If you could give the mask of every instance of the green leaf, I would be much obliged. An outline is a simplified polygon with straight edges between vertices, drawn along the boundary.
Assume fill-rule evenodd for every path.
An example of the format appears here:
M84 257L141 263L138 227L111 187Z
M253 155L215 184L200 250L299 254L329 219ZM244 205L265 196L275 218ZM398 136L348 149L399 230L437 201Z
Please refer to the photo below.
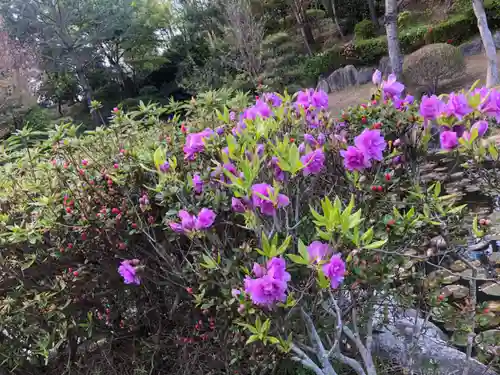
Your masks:
M318 284L321 289L326 289L330 287L330 283L329 281L326 277L321 268L318 271L317 280Z
M386 238L385 240L381 240L377 241L374 242L369 244L370 245L365 245L363 246L364 248L369 250L374 249L378 249L382 247L388 241Z
M307 259L305 259L298 255L292 254L287 254L286 256L293 262L297 264L308 265L309 263Z
M467 204L464 204L453 208L449 210L448 211L449 214L453 214L457 213L461 211L466 207L467 207Z
M217 264L214 259L210 257L205 254L203 254L202 257L205 263L200 263L201 266L208 269L213 269L217 268Z
M247 345L259 340L259 336L257 335L251 335L246 342L245 345Z
M272 336L268 336L267 339L271 344L279 344L280 342L281 341L277 338Z
M374 233L373 228L374 227L370 227L363 235L361 239L363 243L369 244L372 241Z
M165 150L161 147L160 146L154 153L154 154L153 158L156 169L159 170L160 166L166 161L166 154Z
M488 150L490 155L494 160L498 160L499 153L498 152L496 145L494 143L490 143L488 147Z
M438 198L441 192L441 183L439 181L434 184L434 198Z
M308 259L308 255L307 248L301 239L299 239L298 242L298 251L300 255L301 255L303 259Z

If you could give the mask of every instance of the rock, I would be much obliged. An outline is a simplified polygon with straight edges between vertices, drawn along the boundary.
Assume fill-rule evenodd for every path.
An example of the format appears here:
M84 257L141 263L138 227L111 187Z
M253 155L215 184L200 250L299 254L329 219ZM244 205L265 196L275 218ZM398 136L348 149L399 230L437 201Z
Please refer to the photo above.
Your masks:
M438 235L440 236L433 237L430 242L432 246L438 249L445 249L447 246L445 239L442 236Z
M477 270L477 276L474 278L477 280L485 280L489 278L488 272L484 269L483 270L482 268ZM472 269L468 269L460 273L461 277L466 280L468 280L473 277L473 271Z
M387 56L383 56L385 57L382 57L378 65L378 70L381 71L381 72L383 76L386 76L392 72L392 69L389 57Z
M452 296L452 297L456 299L460 299L466 297L469 293L469 288L466 287L462 285L454 284L453 285L449 285L441 289L441 294L442 294L446 297Z
M459 46L459 48L464 56L468 56L480 54L481 53L483 48L482 40L479 36L470 41L463 44Z
M374 73L374 68L361 68L359 69L358 70L358 84L363 84L368 83L372 81L373 71Z
M319 90L321 90L327 93L331 92L330 91L329 85L328 82L324 79L320 79L318 82L316 89Z
M497 373L473 358L468 362L466 354L450 346L445 334L434 324L419 317L415 310L402 311L390 311L386 315L389 323L381 326L374 335L373 340L375 353L381 357L394 362L409 370L409 367L418 372L432 362L436 363L440 373L447 374L455 373L461 374L464 368L469 364L469 375L493 375ZM387 306L379 306L380 315L384 316ZM410 347L412 354L410 359L408 353Z
M500 284L499 284L495 282L488 282L488 283L481 285L479 288L480 291L491 296L500 297Z
M347 87L358 85L358 72L356 68L352 65L348 65L338 69L328 76L326 80L328 84L330 91L331 92L335 91L339 91Z

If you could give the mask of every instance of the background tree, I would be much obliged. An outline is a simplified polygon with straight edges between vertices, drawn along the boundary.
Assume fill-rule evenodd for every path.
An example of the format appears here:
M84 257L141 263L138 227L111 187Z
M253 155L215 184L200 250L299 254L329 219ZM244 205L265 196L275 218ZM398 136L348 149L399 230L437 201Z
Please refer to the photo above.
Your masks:
M398 78L401 78L402 72L402 57L398 37L397 14L397 0L385 0L385 19L386 31L389 55L392 71Z
M493 38L492 34L489 28L484 6L483 0L472 0L473 9L477 19L478 26L484 47L488 62L487 74L486 83L487 87L492 87L496 85L499 81L498 74L498 68L496 50L495 42Z

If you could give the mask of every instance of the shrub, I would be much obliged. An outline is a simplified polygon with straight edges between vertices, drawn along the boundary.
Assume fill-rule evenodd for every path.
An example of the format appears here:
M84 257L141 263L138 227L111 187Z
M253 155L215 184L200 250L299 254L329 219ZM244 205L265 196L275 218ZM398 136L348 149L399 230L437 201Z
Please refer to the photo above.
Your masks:
M444 80L457 78L465 72L466 67L464 58L459 48L443 43L439 43L426 46L406 57L403 66L403 74L408 81L414 84L422 86L427 86L432 93L436 93L439 82Z
M403 29L408 27L410 24L412 20L412 13L409 11L404 11L400 13L399 12L397 21L398 27L399 29Z
M249 105L248 95L228 89L210 91L182 103L170 103L168 107L144 104L134 111L113 110L110 125L80 135L76 126L66 123L49 132L47 140L21 154L13 162L0 153L0 242L1 246L0 301L2 366L15 373L80 374L120 373L127 374L223 374L286 373L280 369L281 358L288 358L320 374L332 374L339 362L360 372L374 374L371 344L398 331L391 325L397 310L417 307L459 333L496 325L494 316L472 298L458 300L431 275L460 256L469 230L481 238L489 232L485 221L475 220L472 226L463 216L465 206L439 182L424 182L420 168L437 158L427 152L431 127L422 126L423 116L451 129L458 123L469 131L458 143L457 134L447 129L444 145L459 163L460 153L479 152L486 129L482 122L480 136L473 121L499 115L475 100L474 94L460 94L471 107L468 114L436 97L437 107L448 105L448 117L428 110L418 113L419 103L396 95L403 87L389 79L368 104L347 110L341 121L330 118L327 94L309 89L292 96L266 92ZM409 335L398 342L399 351L414 343ZM321 339L332 336L330 358ZM482 89L478 92L485 97L499 93ZM413 338L421 340L426 333L420 330Z
M384 56L388 55L387 42L386 37L380 37L378 38L368 39L366 40L356 41L352 47L353 47L352 55L350 56L357 58L362 65L371 65L378 64L379 60Z
M376 36L376 28L372 21L366 19L356 24L355 29L355 35L356 39L367 39L372 38Z
M342 48L335 47L330 49L326 50L319 54L306 58L303 64L302 69L305 77L313 83L321 76L330 73L346 64L347 60L342 54Z

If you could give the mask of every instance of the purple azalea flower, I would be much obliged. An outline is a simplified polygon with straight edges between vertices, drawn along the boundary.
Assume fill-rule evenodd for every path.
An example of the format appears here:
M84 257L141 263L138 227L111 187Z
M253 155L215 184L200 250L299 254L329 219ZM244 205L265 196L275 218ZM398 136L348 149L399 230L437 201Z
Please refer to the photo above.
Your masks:
M278 257L274 257L268 261L266 266L267 270L267 274L276 279L279 279L288 282L291 278L290 274L286 271L286 263L284 259Z
M321 90L316 91L312 89L308 89L298 93L296 101L296 105L304 107L305 109L309 109L311 106L319 110L328 108L328 97L327 93Z
M243 213L246 211L246 207L242 200L237 198L233 197L231 206L233 211L239 213Z
M340 255L336 255L332 256L329 263L323 266L323 271L326 277L330 279L331 287L335 289L338 288L343 281L346 270L344 261L342 260Z
M381 134L380 130L373 130L365 129L361 134L354 138L354 145L366 155L368 159L372 159L380 161L383 160L383 152L387 146L386 142Z
M184 230L187 231L193 230L195 226L196 221L196 217L185 210L180 210L178 214L178 215L181 220L181 225Z
M213 130L208 128L203 131L198 133L191 133L186 137L186 141L183 148L185 155L186 160L193 160L195 154L203 151L205 147L205 139L210 137L214 134Z
M487 132L488 128L488 122L484 120L479 120L481 121L477 121L472 127L472 129L477 129L478 131L478 136L482 136Z
M174 232L179 233L184 233L184 229L182 225L178 223L172 222L168 224Z
M192 181L193 185L193 188L196 194L201 194L203 190L203 186L204 184L199 174L195 174L193 177Z
M371 163L367 156L364 152L353 146L350 146L345 150L340 151L341 156L344 158L344 164L345 168L351 171L356 170L361 171L367 168L371 167Z
M269 101L273 107L277 107L281 105L282 104L282 100L280 96L278 94L274 93L264 93L263 95L264 101L265 99L268 103Z
M267 269L259 264L258 263L254 263L253 266L252 271L257 278L262 277L267 274Z
M310 134L306 134L308 133L304 134L304 138L305 142L309 144L311 146L315 146L317 143L316 139Z
M236 113L233 111L232 110L229 114L229 117L230 121L235 121L236 119Z
M494 89L489 90L485 89L484 96L481 103L479 108L482 112L484 114L490 117L495 118L497 122L500 122L500 92Z
M224 126L220 126L216 128L215 131L219 136L223 134L224 134L225 130Z
M269 167L273 168L274 174L275 179L279 181L283 181L285 179L285 175L284 173L279 166L279 162L278 164L279 159L275 156L274 155L271 159L271 160L268 165Z
M405 87L402 83L398 82L395 74L390 74L387 80L382 82L382 89L385 95L392 97L393 96L399 96L404 91Z
M270 185L263 183L253 185L251 189L252 191L252 203L254 207L260 208L261 213L268 216L273 216L276 212L276 208L280 208L285 207L290 203L289 199L286 195L282 194L278 194L277 201L273 203L269 197L272 195L274 196L274 189Z
M325 157L323 150L317 149L301 157L301 161L305 166L303 170L304 177L310 174L318 174L322 169L324 165Z
M319 145L323 146L324 145L326 141L326 137L323 133L319 133L318 138L317 136L317 140L319 144Z
M256 279L246 278L244 283L245 291L250 297L254 304L265 307L269 307L278 302L285 302L286 298L287 282L277 279L275 279L268 275Z
M126 284L131 284L140 285L140 280L136 273L136 269L133 264L133 261L129 260L125 260L120 263L120 265L118 269L119 274L123 277L125 285Z
M241 293L242 292L238 289L232 289L231 294L234 298L237 298Z
M421 101L420 108L420 113L425 120L432 120L437 118L444 109L444 103L436 96L434 95L430 97L426 96L423 96Z
M211 227L215 220L216 214L211 209L203 208L202 208L196 219L196 221L195 226L197 230L207 229Z
M319 241L313 241L307 248L310 263L311 262L315 262L315 263L319 262L323 260L327 254L331 252L331 249L329 245Z
M162 173L166 173L168 172L170 168L170 164L166 161L162 164L161 164L159 168Z
M377 86L381 83L382 79L382 73L377 69L375 71L372 76L372 80L373 84Z
M260 157L262 157L264 153L265 149L265 146L262 144L257 144L256 151L257 151L257 155Z
M271 116L272 112L269 106L265 101L261 100L257 100L254 106L248 108L243 112L242 117L243 120L254 120L258 117L267 118Z
M305 152L306 148L306 147L305 143L302 142L298 147L299 154L300 152L301 154Z
M450 93L448 102L446 106L446 112L448 116L452 115L456 117L460 120L465 116L472 112L473 110L468 104L466 96L464 94L460 94Z
M234 136L241 136L243 132L246 128L246 124L243 123L245 122L240 121L231 131Z
M286 264L283 258L273 258L268 261L266 268L254 262L253 271L256 279L252 279L248 277L245 280L245 291L250 297L253 303L260 306L269 307L278 302L284 302L286 299L287 283L291 278L290 274L286 271Z
M449 151L450 150L454 149L458 144L457 134L455 132L451 131L443 131L440 136L440 138L441 148L442 148Z

